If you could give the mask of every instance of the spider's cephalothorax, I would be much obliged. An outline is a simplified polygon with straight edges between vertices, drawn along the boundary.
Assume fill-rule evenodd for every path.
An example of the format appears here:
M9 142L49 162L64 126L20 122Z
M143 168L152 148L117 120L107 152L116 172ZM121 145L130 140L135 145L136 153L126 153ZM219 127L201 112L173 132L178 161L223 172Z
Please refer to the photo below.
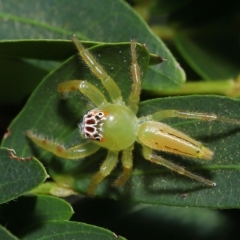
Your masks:
M90 111L84 115L82 123L80 124L81 132L85 138L88 138L96 142L96 144L111 150L119 151L131 146L135 142L137 135L137 125L138 127L137 118L133 111L124 105L112 104L108 104L100 109L95 109Z
M93 85L87 81L77 80L72 80L58 84L58 92L63 93L78 90L93 102L96 108L88 112L83 118L83 122L79 124L81 133L88 141L67 149L55 142L49 140L45 138L41 138L29 130L26 135L35 142L39 146L63 158L70 159L76 159L83 158L92 154L102 147L108 150L108 153L98 172L92 178L87 190L88 195L93 195L98 185L105 177L109 175L116 165L118 161L119 153L122 152L121 159L123 170L122 174L114 183L115 186L120 186L125 184L131 175L133 163L132 150L133 150L135 141L142 145L144 158L152 162L166 167L179 173L214 187L216 183L190 172L179 166L157 155L154 151L163 151L180 155L207 160L211 160L213 156L213 152L194 139L181 132L167 125L159 122L164 119L177 117L204 120L216 120L226 122L233 124L240 124L240 121L205 113L187 112L175 110L165 110L156 112L151 115L138 118L136 116L141 88L141 75L139 66L137 61L136 46L136 41L132 39L130 52L132 61L130 66L132 81L132 86L127 107L122 98L122 93L115 81L109 76L88 50L84 48L74 35L73 40L82 58L86 63L92 72L98 77L110 96L111 102L108 102L103 93Z

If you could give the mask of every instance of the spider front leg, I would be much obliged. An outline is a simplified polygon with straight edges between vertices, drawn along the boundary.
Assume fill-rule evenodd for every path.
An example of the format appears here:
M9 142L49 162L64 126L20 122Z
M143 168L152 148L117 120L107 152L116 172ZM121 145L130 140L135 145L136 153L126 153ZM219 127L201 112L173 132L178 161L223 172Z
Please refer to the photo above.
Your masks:
M45 138L38 136L31 131L29 129L26 134L32 141L40 147L50 152L51 152L60 157L68 159L74 159L83 158L92 154L96 152L100 147L94 143L89 141L67 149L63 146L59 144Z
M93 176L88 187L87 191L88 195L93 195L97 187L101 181L109 175L116 165L118 160L118 153L120 152L112 151L108 151L108 152L107 156L105 160L102 164L99 171Z
M134 146L135 145L133 145L128 148L124 150L123 149L122 155L121 162L122 160L123 171L119 178L113 183L113 186L123 186L127 181L131 175L133 164L133 158L132 153Z
M182 167L171 162L159 156L154 154L152 149L146 146L143 146L143 154L144 158L152 162L157 164L162 165L178 173L186 176L196 180L210 186L216 186L216 183L214 182L197 175L191 172L186 170Z
M78 90L90 99L97 107L101 107L103 105L107 103L107 101L105 97L102 92L95 87L95 86L90 83L86 81L78 80L70 80L72 81L67 81L59 84L57 90L62 94L68 93L69 92Z
M123 104L122 98L121 91L118 86L115 82L106 72L102 66L98 63L93 55L86 49L83 46L78 40L74 34L72 37L72 39L77 48L79 52L79 53L84 61L88 66L91 71L96 77L100 79L104 87L105 87L109 94L111 98L114 103L121 103Z
M131 42L131 56L132 60L131 65L131 71L132 81L133 81L130 95L129 100L129 107L136 113L138 109L138 105L140 100L141 84L141 73L140 68L137 61L136 44L136 42L134 38Z

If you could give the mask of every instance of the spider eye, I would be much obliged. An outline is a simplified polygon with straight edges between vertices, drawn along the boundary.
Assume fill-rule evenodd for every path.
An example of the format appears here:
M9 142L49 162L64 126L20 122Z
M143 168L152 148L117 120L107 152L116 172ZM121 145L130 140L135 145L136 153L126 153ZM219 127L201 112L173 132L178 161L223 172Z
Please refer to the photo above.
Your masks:
M105 116L103 112L99 111L99 109L96 109L92 110L84 115L82 124L80 124L81 128L81 132L84 137L87 138L88 138L94 141L101 141L102 139L102 134L101 136L103 122L100 121L105 119L104 116Z
M98 112L95 116L97 120L99 120L104 116L103 112Z
M92 136L88 133L85 133L86 137L89 138Z
M98 136L96 137L95 138L96 141L100 141L102 139Z
M95 120L93 119L88 119L87 121L86 119L86 124L91 125L95 125Z
M94 127L88 126L85 128L87 132L92 133L94 133L95 129Z

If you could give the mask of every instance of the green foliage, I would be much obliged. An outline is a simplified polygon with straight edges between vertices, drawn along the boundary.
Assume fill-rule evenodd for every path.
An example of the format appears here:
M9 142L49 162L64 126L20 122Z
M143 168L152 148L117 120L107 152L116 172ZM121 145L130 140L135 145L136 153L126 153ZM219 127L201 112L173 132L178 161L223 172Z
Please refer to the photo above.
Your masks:
M2 226L0 226L0 237L1 239L10 240L17 240L18 238L11 234L7 229Z
M104 239L109 240L114 240L117 238L121 240L124 240L125 238L116 235L110 231L106 229L102 229L98 227L93 226L79 222L61 221L47 221L43 227L40 223L32 226L26 230L31 232L28 236L21 238L25 240L44 239L60 239L58 240L65 239L93 239L100 240ZM32 231L36 229L37 227L38 231Z
M130 201L185 206L196 206L229 208L237 206L238 199L231 195L232 192L238 192L238 168L237 164L239 153L236 144L239 140L239 134L233 131L239 128L228 124L214 122L210 123L188 120L173 119L170 124L196 138L208 143L208 146L216 152L213 160L207 164L192 160L188 160L169 155L168 158L175 159L196 170L200 175L204 174L217 182L218 188L210 188L173 173L161 167L157 167L143 159L140 147L136 146L135 166L130 183L119 189L111 188L112 177L100 184L98 195L107 196L117 199L129 199ZM11 146L22 156L34 155L46 164L48 171L55 181L62 184L66 182L77 192L85 193L90 179L107 153L104 150L79 161L68 161L54 157L32 144L21 133L31 129L37 133L59 140L69 147L86 140L80 138L77 124L89 108L88 102L78 93L70 94L68 99L63 100L56 90L57 84L67 79L86 79L96 85L99 89L104 90L100 83L75 56L65 62L58 68L44 79L32 95L22 112L10 126L12 132L10 136L2 142L4 146ZM240 102L224 97L210 97L191 96L187 97L181 97L143 101L138 114L144 116L155 112L160 109L176 109L190 111L213 112L221 116L230 116L234 118L239 118L238 107ZM131 59L126 57L129 53L129 44L105 45L94 47L92 52L97 56L99 60L116 81L120 87L126 100L129 94L131 84L128 67ZM139 63L143 72L148 68L149 55L145 48L138 46ZM181 201L181 193L191 192L185 201ZM230 182L235 182L230 187L225 180L227 175ZM114 173L114 178L121 170L121 166ZM222 148L223 144L230 147ZM34 106L38 105L37 112ZM178 197L172 198L176 193ZM221 199L222 195L227 196Z
M0 204L14 199L18 197L36 187L40 184L43 183L47 176L46 172L41 163L34 159L26 160L27 161L21 160L17 160L11 157L10 152L8 152L13 150L11 150L4 148L0 148L0 157L1 161L0 170L1 174L0 183L0 190L1 194L0 199Z
M16 234L22 239L68 239L115 239L113 233L107 230L82 223L72 222L68 221L73 213L71 206L67 202L55 197L45 196L27 196L18 198L18 201L13 201L7 204L0 205L0 219L1 223L8 223L7 228ZM16 239L2 227L1 236L5 239ZM120 239L124 239L121 236Z
M227 0L219 2L218 0L202 1L192 0L178 1L174 0L164 1L161 0L157 1L153 1L155 5L153 11L163 12L168 15L168 24L171 28L172 34L172 40L174 45L188 64L205 80L219 80L238 77L239 72L240 59L239 56L240 52L239 47L239 14L240 4L238 0L226 1Z
M183 70L178 67L173 57L162 41L155 36L146 25L127 4L121 1L106 1L99 9L97 0L90 2L86 0L82 1L75 0L71 2L71 8L67 11L61 11L70 7L66 0L60 3L56 1L39 2L38 4L28 0L21 2L22 8L19 9L17 0L12 0L1 4L1 32L4 40L0 42L0 54L10 57L27 57L52 60L61 59L65 59L73 54L74 46L67 41L74 32L79 39L86 40L95 40L103 42L126 42L135 37L139 43L146 43L149 50L154 53L158 53L161 57L168 60L162 67L158 66L154 68L150 68L147 74L149 80L142 83L145 89L151 89L156 88L160 89L166 86L178 86L185 81L185 76ZM34 67L29 68L29 72L37 76L33 80L35 84L42 78L37 71L40 71L43 67L38 65L40 69L35 69L35 64ZM1 82L0 88L7 89L3 92L10 92L11 88L9 85L10 79L3 78ZM36 39L63 39L52 42L47 40L47 44L43 41L36 41ZM18 31L9 31L9 29L14 29L14 23L18 24ZM12 39L19 39L20 43L12 42ZM21 42L22 39L35 39L30 41ZM23 97L20 92L15 91L15 97L20 94ZM109 15L109 9L114 15L114 22L112 15ZM26 86L29 92L33 90ZM16 73L15 78L19 77ZM9 99L5 96L4 100ZM6 41L11 39L10 43ZM14 43L14 47L10 46Z
M229 219L219 213L208 209L239 208L239 150L238 145L240 138L239 127L219 122L204 122L188 120L174 119L165 122L199 140L215 152L212 162L205 162L164 154L165 157L200 175L217 182L217 187L211 188L142 159L140 146L136 144L134 152L134 170L131 179L124 187L116 188L110 186L121 171L120 164L108 178L101 183L96 196L115 200L79 198L74 199L74 216L70 204L56 197L38 195L30 196L25 193L49 193L50 183L41 185L47 176L42 163L51 177L56 183L67 184L76 192L84 195L90 179L106 155L106 151L102 150L84 160L68 161L55 157L32 144L25 136L26 130L31 129L37 133L62 142L67 146L72 146L82 141L76 127L85 112L93 106L78 93L70 94L67 99L62 99L56 91L57 83L72 79L88 80L104 92L100 83L79 59L74 46L69 39L72 33L76 34L93 53L106 70L116 81L122 90L124 99L128 97L131 85L129 74L130 59L129 40L134 37L140 43L146 43L147 49L139 44L137 47L139 63L144 76L143 89L150 91L163 91L180 87L185 82L185 73L166 47L129 5L121 0L105 0L100 4L98 0L48 1L32 1L0 0L0 19L1 23L0 42L0 103L4 110L18 106L31 94L26 104L10 124L8 133L2 141L0 152L0 224L0 239L116 239L114 233L96 226L102 226L130 239L156 239L156 235L151 235L161 224L161 237L177 237L172 229L177 229L186 237L195 236L224 238L229 233L237 229L234 224L230 224ZM209 41L206 48L206 40L213 35L209 29L207 36L199 37L199 31L193 31L194 15L198 9L193 7L194 11L188 11L190 17L185 19L186 11L178 15L181 10L194 5L195 0L178 2L179 1L158 1L155 13L159 9L170 16L170 21L174 29L174 37L172 41L179 51L188 63L187 69L191 66L190 76L194 70L204 79L224 79L237 76L239 72L239 61L231 57L232 50L225 56L220 45ZM239 101L225 97L213 96L195 96L149 99L149 96L143 95L146 100L141 102L138 115L143 116L161 109L177 109L191 111L215 113L219 115L239 119ZM14 149L18 157L37 157L30 160L17 160L12 157L8 149ZM187 206L196 207L204 207L205 211L194 209L175 208ZM167 60L160 64L158 55ZM219 30L221 25L226 29L228 25L222 25L216 21ZM142 205L138 203L147 203L153 206ZM144 228L148 234L144 237Z

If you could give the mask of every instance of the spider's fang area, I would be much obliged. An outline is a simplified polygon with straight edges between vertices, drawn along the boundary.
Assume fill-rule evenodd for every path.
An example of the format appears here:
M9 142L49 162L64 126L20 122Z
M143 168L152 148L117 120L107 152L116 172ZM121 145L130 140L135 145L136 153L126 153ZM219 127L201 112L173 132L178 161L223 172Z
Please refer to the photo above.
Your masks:
M102 131L103 120L106 120L106 113L103 112L98 109L95 109L88 112L88 113L84 115L83 120L81 124L79 124L80 130L82 135L86 138L97 141L101 141L103 140Z

